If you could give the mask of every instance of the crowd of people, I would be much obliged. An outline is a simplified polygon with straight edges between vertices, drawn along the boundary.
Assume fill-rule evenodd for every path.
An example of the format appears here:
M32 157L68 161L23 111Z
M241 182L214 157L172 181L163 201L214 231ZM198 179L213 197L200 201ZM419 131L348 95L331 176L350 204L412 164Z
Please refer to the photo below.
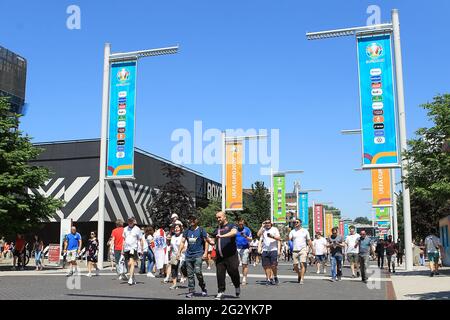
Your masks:
M213 232L208 233L200 224L197 216L188 217L189 224L185 230L177 214L172 214L170 226L165 229L161 226L156 225L140 228L133 217L128 218L126 227L123 221L118 220L108 242L110 260L119 280L127 281L129 285L136 285L136 271L151 278L164 278L163 283L170 284L169 289L174 290L187 280L188 290L185 297L190 298L195 295L196 279L200 288L200 295L207 296L206 282L202 271L205 261L208 271L215 263L218 292L215 299L223 299L226 288L226 274L228 273L235 288L235 296L240 297L241 287L247 285L249 264L255 266L261 262L264 272L267 286L278 285L278 261L283 258L293 263L293 270L297 275L297 281L300 285L304 284L307 266L315 265L316 274L326 273L326 267L330 267L330 282L342 281L342 265L348 260L353 278L359 278L366 283L368 279L367 270L370 259L377 260L378 266L383 270L386 258L388 272L395 272L395 265L402 265L403 245L399 239L395 244L390 235L386 240L370 238L363 229L357 234L354 226L350 226L347 237L339 234L338 228L332 228L330 236L326 238L318 231L312 239L307 228L303 228L301 219L295 219L293 228L284 240L269 218L264 221L255 236L242 218L233 223L229 222L225 211L216 213L217 227ZM64 239L63 256L69 265L67 276L80 274L77 261L81 256L82 238L73 225L71 231ZM438 237L430 235L418 247L421 251L421 263L427 254L430 264L431 276L438 274L439 260L444 250ZM97 265L99 247L96 232L92 230L86 246L87 276L100 275ZM36 270L43 270L42 255L44 247L42 240L34 236L33 251L36 263ZM18 234L12 251L14 271L16 262L24 252L26 243L22 235ZM1 256L11 250L8 243L2 238L0 242Z

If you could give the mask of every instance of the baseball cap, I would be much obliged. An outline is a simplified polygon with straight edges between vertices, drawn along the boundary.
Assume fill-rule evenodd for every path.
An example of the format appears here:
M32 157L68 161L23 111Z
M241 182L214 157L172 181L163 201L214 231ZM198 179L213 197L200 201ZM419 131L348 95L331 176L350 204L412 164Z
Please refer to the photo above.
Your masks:
M176 218L178 218L178 215L174 213L174 214L171 215L171 219Z
M181 221L180 220L176 220L174 224L175 225L183 225Z

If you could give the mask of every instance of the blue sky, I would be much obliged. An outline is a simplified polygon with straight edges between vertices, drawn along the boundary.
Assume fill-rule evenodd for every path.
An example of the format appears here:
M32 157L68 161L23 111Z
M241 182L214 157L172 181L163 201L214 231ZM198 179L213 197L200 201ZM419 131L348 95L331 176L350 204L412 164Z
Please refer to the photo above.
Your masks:
M27 91L28 113L23 119L22 129L38 141L96 138L100 136L103 47L105 42L111 42L113 53L180 44L180 54L144 59L138 64L136 146L169 159L175 143L170 140L172 132L179 127L193 131L194 121L201 120L204 128L280 129L280 170L303 169L305 173L287 178L288 190L295 180L300 180L303 188L324 189L310 197L318 201L331 202L347 217L370 216L370 192L359 189L370 186L370 173L352 171L360 165L360 136L340 136L340 130L359 128L359 105L355 38L351 37L307 42L304 32L365 25L368 15L365 9L373 4L381 7L382 22L390 22L390 10L397 7L400 11L408 138L412 137L417 128L429 125L420 104L431 100L435 94L447 92L450 86L450 61L445 54L450 48L448 41L448 17L450 1L374 1L352 0L345 1L201 0L59 1L0 1L3 13L0 22L0 44L28 59ZM66 29L67 8L71 3L81 7L81 30ZM245 165L244 170L245 188L258 179L269 182L268 176L259 176L259 165ZM220 165L190 165L208 177L220 181Z

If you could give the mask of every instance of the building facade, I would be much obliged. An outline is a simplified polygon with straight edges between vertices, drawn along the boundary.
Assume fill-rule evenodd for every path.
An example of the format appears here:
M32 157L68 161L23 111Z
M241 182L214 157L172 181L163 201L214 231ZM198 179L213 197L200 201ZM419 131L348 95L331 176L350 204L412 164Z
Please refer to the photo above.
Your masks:
M25 95L27 65L26 59L5 48L0 45L0 97L9 97L9 102L10 102L12 111L16 113L22 114L24 113Z

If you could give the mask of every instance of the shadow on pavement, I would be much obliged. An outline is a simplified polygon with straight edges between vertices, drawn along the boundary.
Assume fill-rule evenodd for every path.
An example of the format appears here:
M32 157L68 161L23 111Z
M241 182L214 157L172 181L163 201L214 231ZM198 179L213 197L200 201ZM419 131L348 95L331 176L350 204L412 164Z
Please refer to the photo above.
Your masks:
M98 294L67 294L67 296L77 297L84 298L82 297L89 298L97 298L114 299L118 299L143 300L172 300L167 298L166 299L158 298L142 297L122 296L117 296Z
M405 295L405 298L417 300L450 300L450 291L442 291L440 292L434 292L419 294L409 294Z

